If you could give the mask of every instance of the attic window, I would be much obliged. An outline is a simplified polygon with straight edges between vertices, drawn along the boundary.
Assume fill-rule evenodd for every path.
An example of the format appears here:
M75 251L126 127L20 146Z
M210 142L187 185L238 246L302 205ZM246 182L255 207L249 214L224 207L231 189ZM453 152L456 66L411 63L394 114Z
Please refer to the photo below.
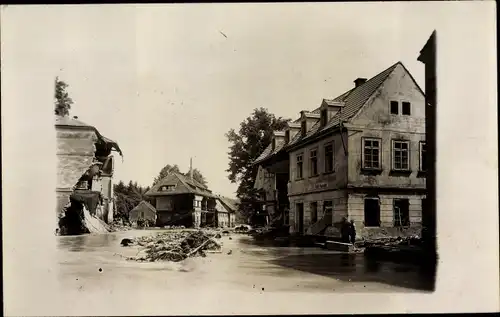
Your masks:
M290 132L291 131L287 130L285 132L285 143L289 143L290 141Z
M160 191L170 191L174 190L175 186L176 185L165 185L160 187Z
M276 147L276 141L273 137L272 142L272 149L273 151Z
M402 114L405 115L410 115L411 113L411 106L410 102L402 102Z
M390 104L390 113L393 114L397 114L395 115L399 114L399 105L398 101L391 101Z
M322 109L321 112L321 126L325 126L327 122L328 118L328 114L327 109Z
M301 123L301 130L302 136L306 136L305 135L307 131L306 130L306 122L304 119Z

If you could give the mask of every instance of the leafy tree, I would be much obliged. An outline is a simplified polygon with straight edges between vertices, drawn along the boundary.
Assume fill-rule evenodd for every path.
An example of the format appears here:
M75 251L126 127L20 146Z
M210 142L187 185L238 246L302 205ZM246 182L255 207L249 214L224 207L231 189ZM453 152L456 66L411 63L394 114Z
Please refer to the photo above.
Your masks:
M181 173L179 168L177 164L172 165L168 164L164 167L163 167L159 174L154 180L153 182L153 186L155 185L162 179L169 175L169 173L174 172L184 175L188 177L191 176L189 172L185 173ZM193 179L204 185L207 185L207 182L205 178L202 174L198 169L194 168L193 171Z
M180 173L180 170L177 164L172 165L168 164L164 167L163 167L158 176L154 179L153 184L153 186L157 184L158 182L164 178L170 174L168 173L175 172Z
M128 215L130 211L134 208L143 200L153 203L151 199L145 195L149 188L150 187L141 187L135 182L130 181L127 186L121 180L118 184L114 185L115 207L115 219L122 219L128 222Z
M193 179L202 184L206 186L207 184L207 182L205 178L198 169L194 168L193 171ZM184 175L189 176L189 172Z
M237 190L237 197L241 200L240 207L241 211L248 217L252 216L258 208L257 200L258 192L253 188L257 172L257 166L253 166L252 163L264 150L271 142L274 130L281 130L285 128L290 119L285 119L281 117L277 117L264 108L254 109L252 114L240 123L240 128L237 133L233 128L226 135L231 145L229 148L229 168L225 171L229 172L229 180L233 183L239 182Z
M69 116L69 111L71 108L72 103L73 105L73 100L69 96L68 92L66 90L68 86L65 82L56 77L55 82L55 114L59 116Z

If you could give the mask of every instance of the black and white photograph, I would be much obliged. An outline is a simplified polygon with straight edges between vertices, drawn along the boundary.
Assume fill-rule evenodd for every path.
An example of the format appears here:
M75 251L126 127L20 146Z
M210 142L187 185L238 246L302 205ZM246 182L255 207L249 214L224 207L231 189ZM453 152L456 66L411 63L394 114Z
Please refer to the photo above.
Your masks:
M400 2L101 4L57 5L2 5L1 18L3 245L5 315L158 315L311 314L410 312L495 312L499 308L498 177L495 2Z

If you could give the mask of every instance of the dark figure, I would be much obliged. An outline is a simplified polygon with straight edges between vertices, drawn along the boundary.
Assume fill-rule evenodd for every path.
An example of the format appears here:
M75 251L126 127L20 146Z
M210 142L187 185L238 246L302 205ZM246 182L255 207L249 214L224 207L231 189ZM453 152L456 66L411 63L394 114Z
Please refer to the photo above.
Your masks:
M341 228L341 241L344 243L349 243L350 231L350 225L346 218L345 217L342 219Z
M351 220L350 223L350 241L353 245L355 242L356 234L356 230L354 220Z

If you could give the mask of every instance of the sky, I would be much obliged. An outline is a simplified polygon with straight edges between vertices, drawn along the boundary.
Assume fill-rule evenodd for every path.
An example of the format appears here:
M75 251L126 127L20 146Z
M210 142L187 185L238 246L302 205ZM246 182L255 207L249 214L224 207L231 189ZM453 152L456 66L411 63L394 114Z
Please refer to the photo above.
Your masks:
M70 114L95 127L104 135L118 142L124 154L123 161L117 160L115 178L126 182L133 180L144 186L150 185L165 164L178 164L182 171L188 171L190 158L207 179L209 187L216 193L233 197L238 184L232 184L227 178L229 142L224 134L231 129L238 129L240 124L256 107L264 107L278 116L295 119L301 110L311 110L320 105L322 98L332 98L351 88L358 77L369 78L400 60L424 89L424 67L417 59L419 52L434 29L447 21L447 15L436 9L436 4L411 2L407 3L259 4L101 5L31 6L10 6L2 10L2 59L7 62L3 68L17 71L11 73L12 83L25 84L17 73L29 74L33 81L44 82L37 87L53 94L53 83L56 76L69 84L68 92L74 101ZM49 112L53 111L53 104L47 102L39 104ZM28 102L29 92L20 97Z

